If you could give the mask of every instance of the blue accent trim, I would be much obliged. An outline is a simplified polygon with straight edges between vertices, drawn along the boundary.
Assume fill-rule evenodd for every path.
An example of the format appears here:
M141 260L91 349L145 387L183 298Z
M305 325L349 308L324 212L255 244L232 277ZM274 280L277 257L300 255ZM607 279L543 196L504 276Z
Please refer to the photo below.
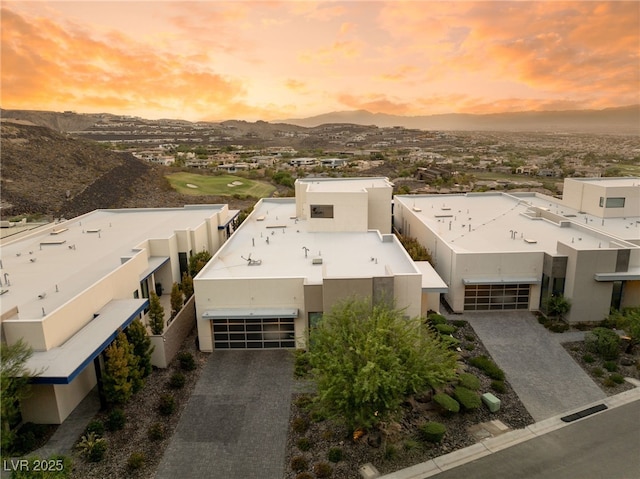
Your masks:
M164 261L153 270L150 272L144 277L140 279L141 282L145 280L151 276L151 275L157 271L169 261L170 259L168 256Z
M118 330L116 330L92 353L67 377L37 377L30 378L29 383L34 384L69 384L97 357L111 344L118 334ZM146 300L130 317L126 319L118 329L124 329L130 325L137 316L149 306L149 300Z

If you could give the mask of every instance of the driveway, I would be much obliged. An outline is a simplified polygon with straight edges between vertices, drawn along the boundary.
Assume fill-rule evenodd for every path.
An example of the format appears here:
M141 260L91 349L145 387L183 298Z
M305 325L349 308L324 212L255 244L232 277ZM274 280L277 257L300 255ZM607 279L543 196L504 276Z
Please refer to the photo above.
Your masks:
M539 421L605 398L606 394L601 390L564 349L560 342L575 341L581 333L552 333L539 324L534 316L527 312L500 312L498 313L469 313L461 315L449 315L450 319L463 319L469 322L496 363L505 371L507 379L535 421Z
M162 460L155 479L196 478L221 479L281 479L284 474L284 462L293 380L293 360L289 351L279 350L255 351L215 351L208 360Z

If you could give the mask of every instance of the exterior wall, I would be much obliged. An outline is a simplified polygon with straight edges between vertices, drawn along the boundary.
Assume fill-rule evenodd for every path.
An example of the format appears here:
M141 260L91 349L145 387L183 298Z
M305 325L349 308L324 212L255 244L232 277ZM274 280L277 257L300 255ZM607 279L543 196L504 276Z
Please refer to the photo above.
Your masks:
M94 365L92 361L69 385L54 385L54 388L58 406L61 421L62 423L77 406L97 384Z
M193 295L183 307L176 317L174 318L166 329L163 335L150 335L151 342L154 348L151 359L152 365L161 368L166 368L178 352L185 338L189 335L196 323L195 302L195 298Z
M169 288L174 281L179 282L181 281L178 255L178 239L176 235L174 235L167 240L149 240L149 248L150 256L165 256L170 258L170 272L164 272L165 265L162 269L164 274L170 274L170 278L159 278L165 289Z
M203 312L217 308L299 308L299 315L295 322L295 333L297 341L303 341L306 330L306 315L304 297L304 278L287 278L201 279L195 278L194 283L198 333L201 350L207 352L213 351L213 344L211 322L202 318Z
M623 296L621 304L621 308L632 307L640 307L640 281L627 281L624 286Z
M608 314L610 308L613 284L609 282L597 282L594 277L595 273L615 271L617 255L617 250L602 249L594 250L578 251L563 243L558 243L558 252L567 256L567 269L564 295L572 302L571 309L566 319L569 323L578 322L594 322L603 320Z
M429 310L437 312L441 311L440 310L440 293L434 293L422 292L421 316L426 316Z
M410 317L420 316L421 312L422 303L421 299L422 295L422 274L416 274L414 275L397 275L393 277L394 281L394 292L397 308L406 308L403 313Z
M387 188L371 188L367 189L368 197L368 229L378 230L382 234L386 234L391 233L391 211L392 189L391 187Z
M21 412L24 420L38 424L62 424L62 419L58 409L56 398L56 393L53 385L43 385L37 384L31 386L30 396L21 401Z
M335 303L344 300L355 297L362 298L366 298L371 302L373 295L373 278L325 278L323 284L323 311L329 311Z
M309 231L315 232L324 231L334 231L338 232L353 231L366 231L368 228L368 196L366 192L341 192L337 194L334 192L307 192L307 204L304 206L309 226ZM311 218L310 209L312 205L333 205L333 218Z
M640 188L637 186L620 186L606 187L596 181L592 183L582 181L567 179L564 184L563 199L563 203L571 207L599 217L606 218L627 217L640 216ZM600 206L600 197L606 198L615 197L623 197L626 199L624 208L606 208Z

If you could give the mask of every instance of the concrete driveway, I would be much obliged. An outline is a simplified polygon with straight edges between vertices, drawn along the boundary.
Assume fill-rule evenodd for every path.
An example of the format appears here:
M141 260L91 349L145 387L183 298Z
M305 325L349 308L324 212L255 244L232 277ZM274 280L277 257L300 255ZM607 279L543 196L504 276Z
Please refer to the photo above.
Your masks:
M528 312L499 312L497 313L469 313L461 315L448 315L450 319L463 319L469 322L497 364L505 371L507 379L533 418L539 421L605 398L606 394L601 390L564 349L560 342L576 341L582 333L552 333L539 324L534 316Z
M254 351L215 351L208 360L159 467L156 479L197 478L218 479L281 479L284 474L284 460L293 381L293 359L289 351L282 350Z

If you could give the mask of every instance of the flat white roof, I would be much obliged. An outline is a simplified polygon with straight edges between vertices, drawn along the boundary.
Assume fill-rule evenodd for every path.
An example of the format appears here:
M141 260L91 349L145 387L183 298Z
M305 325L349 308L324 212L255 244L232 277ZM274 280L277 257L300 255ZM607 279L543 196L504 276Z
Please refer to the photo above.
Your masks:
M294 199L263 199L257 205L254 211L214 256L213 260L198 274L197 279L303 277L310 283L320 284L324 278L377 277L399 274L415 274L419 272L405 250L393 235L380 235L378 231L358 232L309 232L307 220L295 219L296 208Z
M640 187L640 178L636 177L602 177L598 178L570 178L566 180L579 182L584 183L589 183L600 186L605 187L627 187L636 186Z
M306 178L297 180L298 182L309 185L307 191L330 192L334 192L363 191L367 188L374 188L391 187L393 186L386 177L359 177L357 178Z
M640 238L640 226L631 225L632 219L622 220L606 219L607 230L595 230L602 227L600 218L596 220L586 214L588 224L581 225L582 217L565 216L566 223L562 228L558 224L542 219L533 219L525 214L534 206L546 206L551 212L556 213L553 198L540 196L520 196L498 193L478 193L462 195L410 195L396 196L395 199L403 204L426 225L458 253L473 252L515 252L542 251L552 254L557 254L557 241L569 244L577 249L588 249L607 248L613 238L607 235L610 226L616 231L631 231L624 237ZM559 206L559 214L571 215L576 213L563 206Z
M206 219L222 209L225 205L199 205L181 208L98 210L77 218L36 230L27 236L3 244L0 254L2 265L0 272L1 290L5 292L0 297L2 314L18 306L20 316L9 319L38 319L43 317L43 308L46 314L56 309L120 266L122 257L130 257L135 254L134 248L149 238L170 238L176 231L195 227L203 223Z

